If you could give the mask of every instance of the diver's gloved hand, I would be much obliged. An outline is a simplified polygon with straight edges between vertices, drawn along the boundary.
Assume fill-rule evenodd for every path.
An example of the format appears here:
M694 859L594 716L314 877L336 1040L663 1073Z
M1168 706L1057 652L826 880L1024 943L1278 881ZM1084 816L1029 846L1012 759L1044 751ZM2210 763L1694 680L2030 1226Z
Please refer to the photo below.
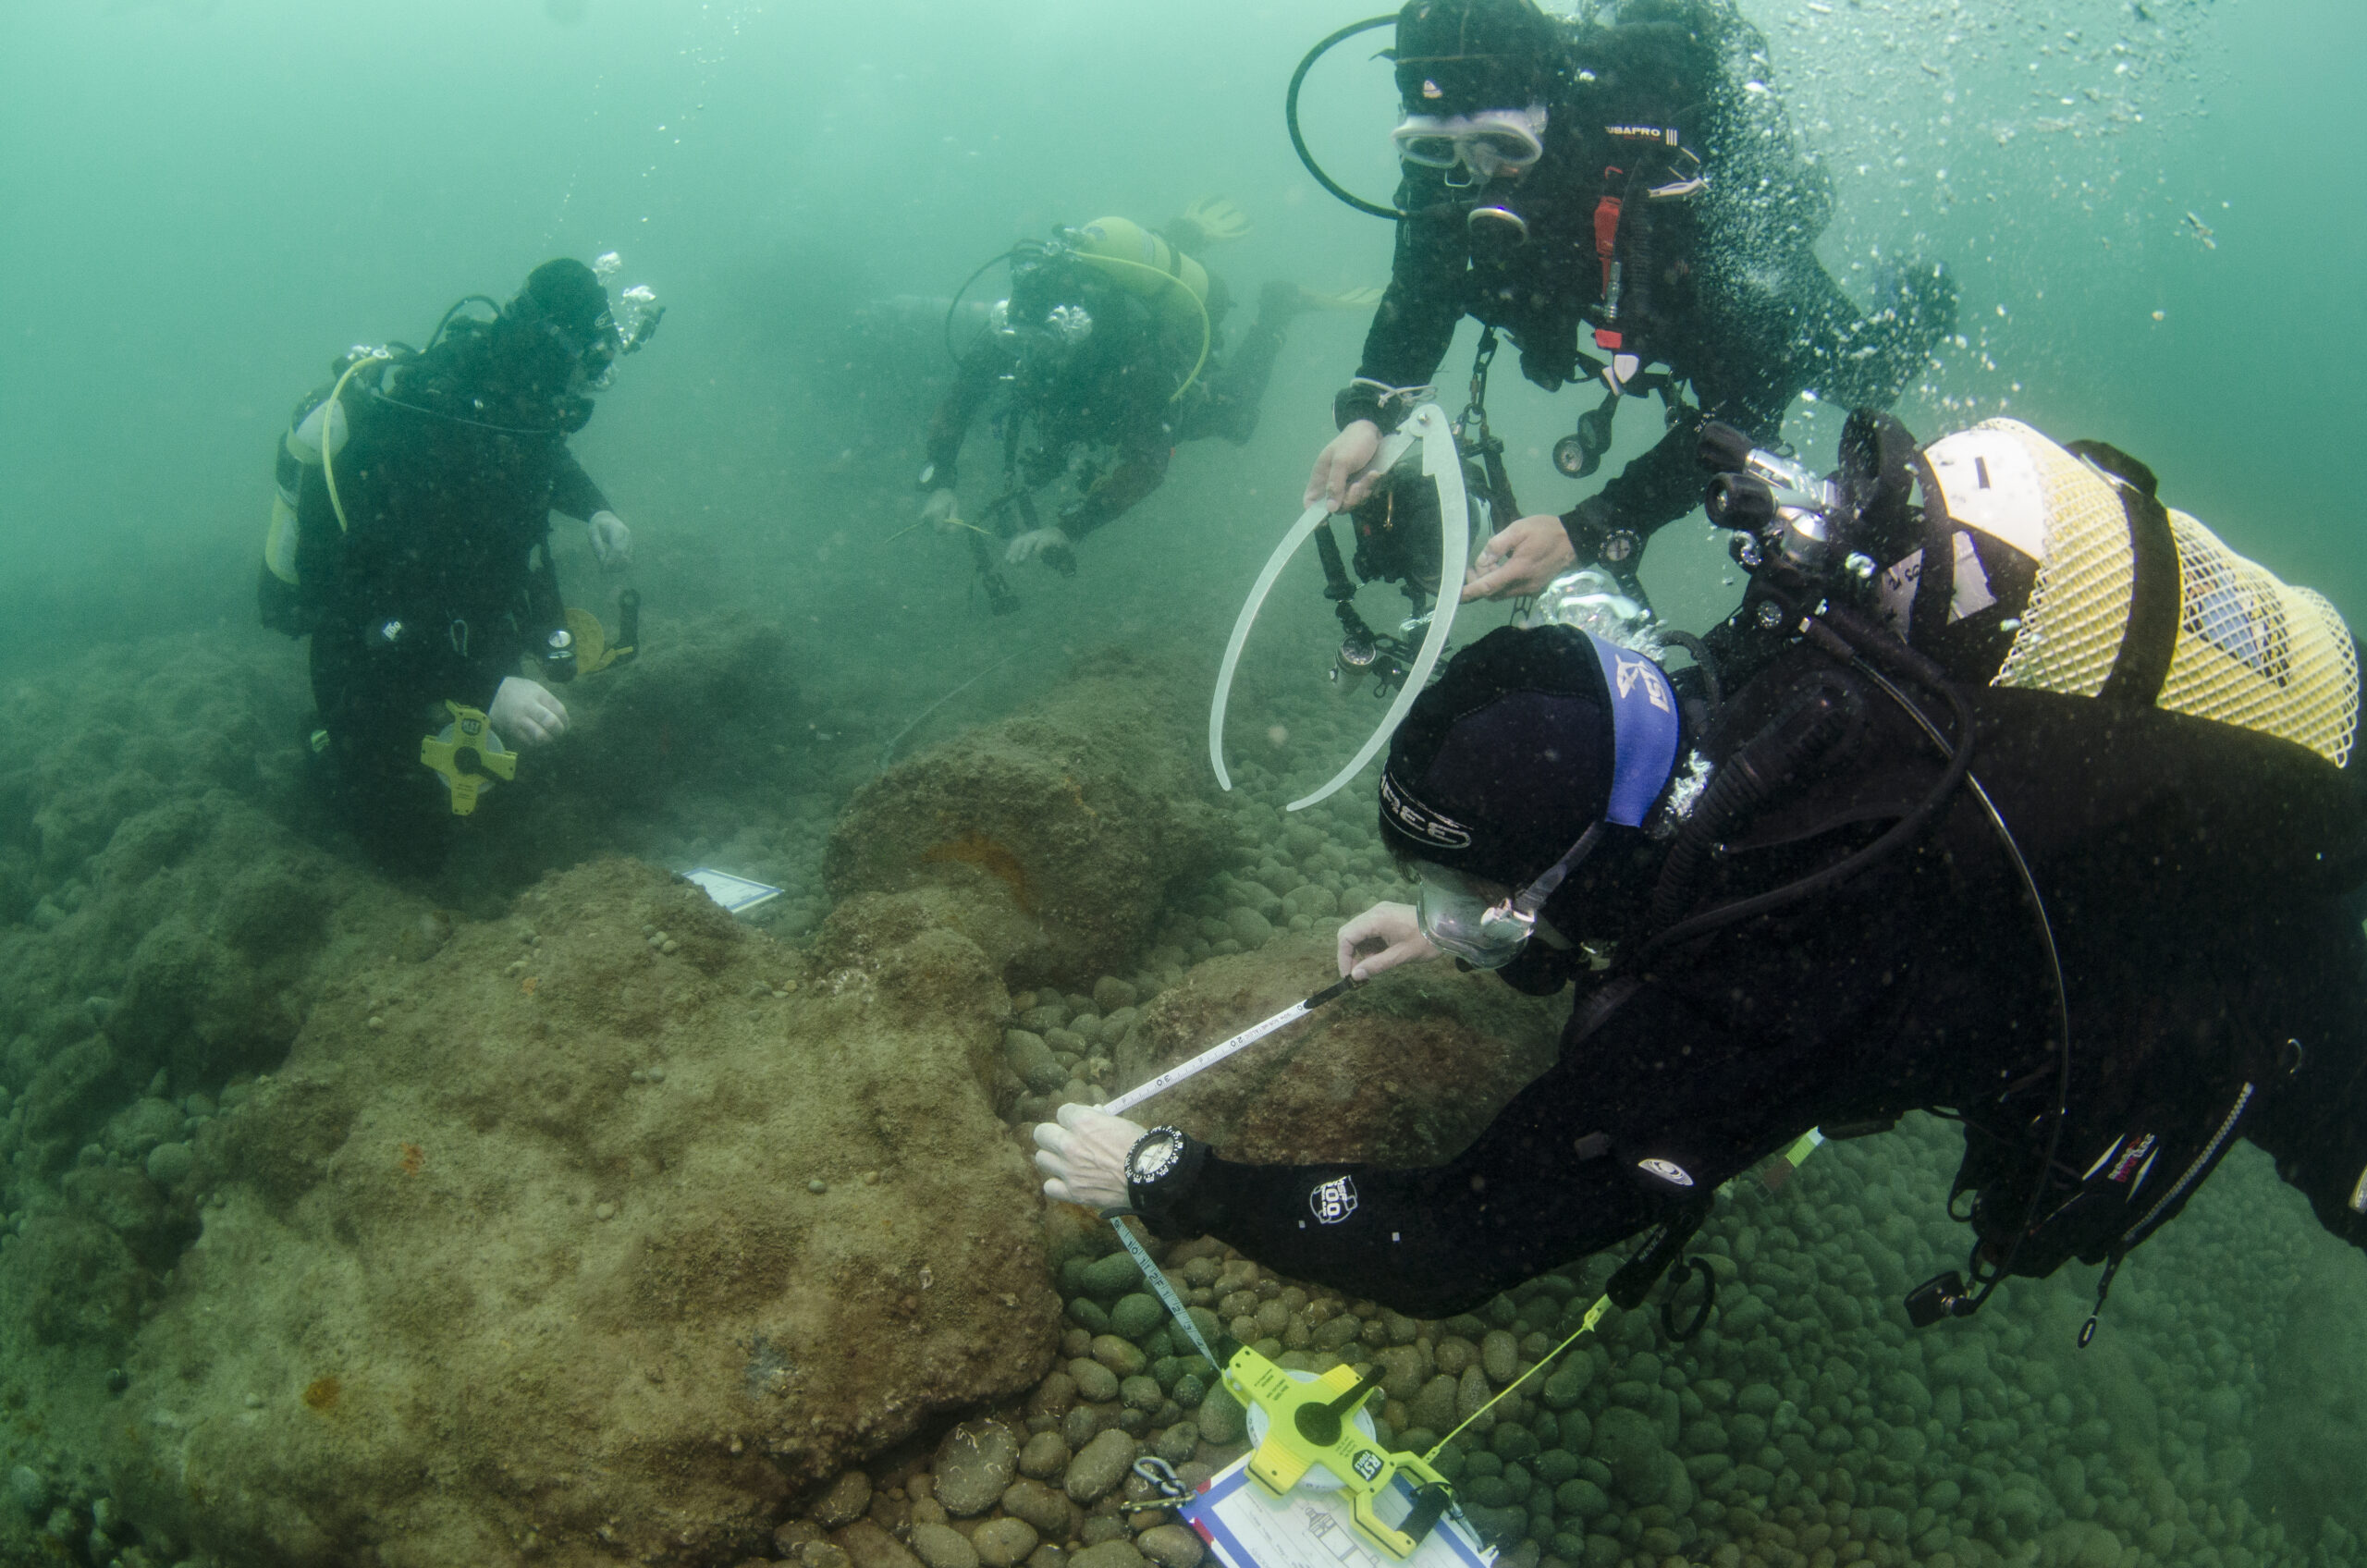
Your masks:
M1322 499L1333 514L1350 510L1367 496L1382 474L1371 468L1381 443L1381 433L1375 422L1358 419L1351 422L1322 450L1316 460L1301 505L1311 506Z
M1042 1190L1051 1200L1076 1203L1098 1211L1130 1207L1125 1170L1125 1159L1147 1130L1139 1124L1080 1104L1069 1104L1058 1110L1056 1122L1037 1123L1033 1135L1039 1151L1034 1159L1047 1178Z
M1466 603L1478 599L1515 597L1538 594L1576 563L1576 552L1561 519L1546 513L1521 518L1488 540L1471 566L1459 598Z
M929 494L921 508L920 521L932 525L938 533L950 533L958 527L958 494L950 487L939 487Z
M1341 975L1361 981L1401 964L1437 958L1441 952L1421 931L1415 905L1382 901L1339 928L1337 954ZM1379 950L1358 956L1361 950L1377 946Z
M1010 541L1005 557L1006 564L1016 565L1040 557L1049 565L1060 566L1060 557L1070 557L1073 563L1074 543L1067 533L1058 527L1047 527L1022 533Z
M499 737L514 745L538 745L553 740L565 731L569 722L566 709L556 695L535 681L514 676L503 679L486 716L491 727Z
M630 566L633 560L631 530L615 512L604 509L594 513L585 525L587 542L604 570L619 571Z

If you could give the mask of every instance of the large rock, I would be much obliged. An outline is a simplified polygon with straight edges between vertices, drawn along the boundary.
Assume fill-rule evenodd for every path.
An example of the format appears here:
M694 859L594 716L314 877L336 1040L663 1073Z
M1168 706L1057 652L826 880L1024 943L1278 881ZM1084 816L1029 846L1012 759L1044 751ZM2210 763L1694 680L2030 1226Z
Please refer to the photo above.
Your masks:
M929 918L971 935L1018 985L1048 981L1089 989L1099 975L1129 967L1160 907L1162 891L1177 877L1205 870L1221 839L1216 815L1205 800L1185 712L1169 683L1111 654L1098 660L1098 673L1070 681L1036 711L975 729L901 763L857 792L832 835L825 870L833 898L937 889ZM879 917L858 908L855 917L869 925Z
M1515 1093L1551 1064L1566 1000L1525 997L1489 975L1435 963L1393 970L1149 1103L1154 1120L1174 1122L1216 1145L1228 1158L1253 1162L1367 1160L1397 1165L1439 1163L1462 1150ZM1132 1045L1117 1052L1118 1087L1141 1082L1318 989L1337 974L1332 937L1326 932L1280 937L1257 950L1203 962L1145 1008Z
M128 1517L241 1563L687 1564L729 1562L762 1546L789 1496L902 1439L942 1412L1020 1392L1049 1364L1058 1319L1028 1167L993 1115L982 1081L999 1063L1006 996L976 948L947 931L919 932L782 999L798 961L661 870L608 861L547 881L503 921L463 925L426 962L366 972L317 1008L279 1074L239 1117L221 1198L129 1354L113 1482Z

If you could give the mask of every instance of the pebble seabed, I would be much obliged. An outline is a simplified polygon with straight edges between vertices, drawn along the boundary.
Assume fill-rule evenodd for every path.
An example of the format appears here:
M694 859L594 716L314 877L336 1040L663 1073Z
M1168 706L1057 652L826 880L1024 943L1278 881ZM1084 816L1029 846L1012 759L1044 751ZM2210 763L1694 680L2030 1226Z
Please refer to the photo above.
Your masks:
M2039 1564L2066 1568L2359 1563L2360 1541L2330 1519L2300 1543L2242 1497L2261 1378L2243 1335L2180 1326L2216 1297L2189 1269L2237 1243L2245 1221L2226 1205L2188 1216L2188 1234L2159 1244L2152 1289L2116 1291L2101 1345L2076 1362L2073 1290L2018 1281L2049 1298L1919 1335L1898 1306L1909 1256L1957 1239L1937 1201L1954 1164L1946 1130L1929 1122L1872 1145L1827 1147L1778 1191L1754 1176L1735 1183L1694 1249L1720 1282L1716 1314L1688 1344L1669 1341L1653 1302L1604 1322L1475 1422L1438 1460L1506 1568L1884 1568ZM1131 1467L1155 1454L1196 1484L1245 1452L1245 1415L1174 1328L1125 1252L1080 1253L1061 1265L1066 1358L1024 1403L960 1425L938 1446L843 1473L775 1535L776 1557L815 1568L1197 1568L1204 1550ZM1553 1351L1598 1295L1613 1259L1543 1275L1468 1315L1428 1322L1300 1284L1204 1239L1165 1248L1161 1267L1208 1336L1225 1331L1294 1369L1368 1365L1380 1377L1379 1435L1394 1448L1424 1451ZM2312 1240L2288 1222L2272 1249ZM1699 1284L1687 1284L1678 1317L1690 1317Z
M2075 1349L2094 1271L2010 1283L1981 1317L1916 1332L1898 1304L1912 1284L1960 1261L1968 1235L1944 1207L1960 1143L1944 1123L1912 1118L1894 1134L1825 1147L1779 1187L1754 1174L1730 1184L1692 1248L1718 1280L1717 1311L1689 1343L1671 1342L1653 1304L1605 1321L1474 1423L1438 1460L1507 1568L2352 1568L2367 1561L2358 1476L2367 1474L2367 1329L2357 1324L2356 1258L2334 1244L2254 1150L2238 1149L2183 1215L2123 1268L2093 1348ZM792 1508L763 1559L830 1568L1199 1568L1204 1548L1131 1468L1153 1453L1196 1482L1245 1452L1245 1413L1212 1379L1106 1227L1076 1209L1048 1217L1067 1324L1059 1359L1029 1393L832 1476ZM1360 795L1286 817L1281 806L1320 779L1308 758L1343 754L1366 715L1334 709L1290 714L1299 740L1236 766L1232 863L1198 887L1176 889L1139 972L1076 995L1020 995L1005 1045L1013 1138L1066 1101L1105 1098L1142 1006L1194 965L1404 894ZM1369 1365L1382 1380L1375 1415L1392 1448L1426 1450L1569 1335L1617 1261L1606 1256L1539 1277L1467 1316L1420 1321L1294 1280L1203 1239L1153 1250L1206 1334L1227 1332L1294 1369ZM129 1546L96 1476L18 1413L0 1421L6 1501L55 1560L155 1568L178 1559L170 1545ZM221 1091L127 1105L76 1168L171 1183L211 1122L241 1117L251 1079L238 1072ZM19 1251L26 1212L0 1216L0 1255ZM12 1138L24 1112L0 1096Z

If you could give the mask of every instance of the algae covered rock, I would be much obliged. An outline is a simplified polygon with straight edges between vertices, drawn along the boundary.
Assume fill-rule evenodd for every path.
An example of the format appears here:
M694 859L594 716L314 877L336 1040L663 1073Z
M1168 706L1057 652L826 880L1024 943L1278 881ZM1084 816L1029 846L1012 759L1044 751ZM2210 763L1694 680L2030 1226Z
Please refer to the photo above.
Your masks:
M1151 927L1164 889L1177 878L1207 869L1220 840L1215 812L1205 802L1186 713L1171 684L1113 655L1098 673L1071 681L1036 711L981 728L903 761L856 792L831 838L825 872L834 898L936 888L947 895L938 919L973 937L1017 984L1047 980L1079 988L1130 964Z
M1510 1096L1552 1062L1563 1003L1521 995L1489 976L1431 964L1390 971L1248 1051L1161 1096L1157 1114L1215 1144L1227 1158L1253 1162L1366 1159L1390 1165L1443 1161L1469 1143ZM1280 935L1255 951L1210 960L1145 1007L1134 1047L1117 1054L1118 1085L1140 1082L1318 989L1337 974L1331 937L1325 935Z
M730 1562L763 1545L788 1499L953 1411L1025 1390L1051 1362L1057 1315L1029 1170L994 1117L982 1074L999 1059L1006 997L979 950L943 930L875 949L870 964L784 997L795 956L734 924L696 889L645 864L608 861L555 878L521 900L511 919L460 926L433 958L364 974L318 1007L281 1072L242 1109L217 1203L129 1352L114 1481L127 1513L235 1562L342 1562L398 1539L416 1562ZM1010 1474L1015 1440L995 1427L979 1485Z

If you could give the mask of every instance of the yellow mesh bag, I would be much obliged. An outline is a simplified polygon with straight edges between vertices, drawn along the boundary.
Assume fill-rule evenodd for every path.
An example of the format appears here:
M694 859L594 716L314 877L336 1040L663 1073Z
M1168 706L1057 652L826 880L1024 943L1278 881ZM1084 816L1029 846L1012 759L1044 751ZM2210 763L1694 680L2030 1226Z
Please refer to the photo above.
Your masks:
M2030 426L2001 419L1981 426L2016 435L2036 464L2045 508L2045 544L2020 630L1992 684L2091 696L2098 694L2113 668L2129 617L2133 579L2133 559L2126 512L2117 490L2093 469Z
M2360 672L2355 644L2342 618L2321 594L2290 585L2230 549L2195 518L2173 509L2168 514L2177 556L2180 609L2175 648L2156 704L2168 710L2254 729L2301 744L2341 766L2354 743L2359 715ZM2114 669L2130 617L2134 564L2127 514L2116 483L2030 427L2001 419L1981 427L2012 435L2035 463L2045 511L2043 547L2020 627L1992 684L2093 696Z
M2229 549L2200 521L2175 508L2168 512L2180 562L2181 611L2176 649L2157 704L2166 709L2270 733L2309 747L2341 766L2355 739L2359 703L2358 652L2345 623L2330 603L2313 591L2290 586Z

